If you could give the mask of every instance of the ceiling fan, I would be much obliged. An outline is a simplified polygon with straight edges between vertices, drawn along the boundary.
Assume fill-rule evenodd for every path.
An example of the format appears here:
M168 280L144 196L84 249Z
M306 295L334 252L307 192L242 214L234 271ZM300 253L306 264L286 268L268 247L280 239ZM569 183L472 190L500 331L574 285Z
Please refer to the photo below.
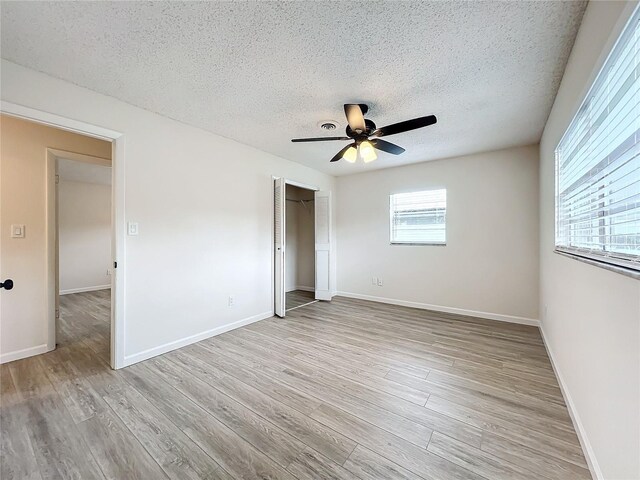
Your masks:
M401 154L406 150L399 146L381 139L380 137L392 135L428 126L436 123L438 119L433 115L425 116L377 128L374 122L363 117L368 111L368 106L364 104L345 104L344 109L348 124L346 128L346 137L325 137L292 139L291 142L311 142L322 141L353 140L353 142L338 152L329 162L334 162L343 159L350 163L355 163L359 154L365 164L377 159L376 149L395 155Z

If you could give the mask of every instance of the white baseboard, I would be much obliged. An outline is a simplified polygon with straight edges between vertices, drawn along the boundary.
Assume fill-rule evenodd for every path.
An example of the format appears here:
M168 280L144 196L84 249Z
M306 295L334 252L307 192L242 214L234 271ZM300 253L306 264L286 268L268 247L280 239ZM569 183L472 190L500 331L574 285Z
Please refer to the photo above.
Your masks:
M560 389L567 407L584 454L590 471L593 478L599 480L605 479L596 458L595 453L588 438L564 379L554 359L554 355L545 335L542 323L539 328L541 333L542 339L556 377L558 381Z
M2 364L18 360L32 356L42 354L53 349L49 349L47 344L43 344L15 351L14 352L4 353L0 355L0 364Z
M315 290L315 288L314 287L302 286L296 286L296 288L294 289L303 291L314 292Z
M535 326L539 326L539 322L537 319L501 314L477 311L451 307L415 302L361 294L339 291L336 295L352 298L402 306L420 309L430 310L442 312L482 318L506 322Z
M59 294L62 295L87 292L103 290L112 288L110 284L106 285L87 287L76 288L72 289L60 290Z
M226 332L273 316L273 311L268 311L218 327L193 335L152 348L132 355L125 356L123 367L131 365L168 352L197 342Z
M313 287L301 286L296 286L292 288L286 290L286 293L299 290L304 291L314 292L315 290L315 288Z

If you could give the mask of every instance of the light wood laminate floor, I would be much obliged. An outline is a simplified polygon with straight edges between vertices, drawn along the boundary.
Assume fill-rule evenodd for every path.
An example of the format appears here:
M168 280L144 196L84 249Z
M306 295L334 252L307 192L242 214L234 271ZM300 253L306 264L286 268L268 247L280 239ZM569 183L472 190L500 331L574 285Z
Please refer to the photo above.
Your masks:
M303 306L315 301L315 292L306 291L300 290L294 290L285 293L285 306L287 311L293 309Z
M539 334L535 328L341 298L292 310L286 319L271 318L117 371L108 369L108 292L64 295L56 351L1 366L1 479L14 479L308 479L437 479L589 479L589 472Z

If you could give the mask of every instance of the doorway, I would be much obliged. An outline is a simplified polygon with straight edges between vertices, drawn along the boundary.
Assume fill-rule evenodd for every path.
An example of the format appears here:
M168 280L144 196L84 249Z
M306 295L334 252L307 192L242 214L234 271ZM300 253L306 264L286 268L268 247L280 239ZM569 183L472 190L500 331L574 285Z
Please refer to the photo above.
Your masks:
M110 360L111 278L113 274L111 226L112 196L112 176L111 159L62 152L58 151L56 155L56 269L57 273L56 324L56 345L78 348L75 343L82 342L91 353L107 364Z
M314 190L304 188L293 185L285 184L285 235L286 239L285 260L285 312L316 302L315 295L315 231Z
M59 162L63 160L85 164L101 164L108 167L106 175L112 181L104 187L108 193L106 236L107 262L101 270L104 278L92 285L98 293L66 291L70 295L80 293L96 296L87 303L94 307L88 322L98 324L99 340L83 339L84 344L113 368L123 367L122 307L123 283L118 281L115 268L116 252L123 252L123 233L117 222L122 216L122 169L116 169L115 159L123 160L123 137L120 133L2 101L2 151L1 228L7 235L3 236L0 257L0 276L4 279L13 279L12 291L3 291L0 303L2 336L0 348L0 364L51 351L66 340L59 319L64 314L65 303L77 305L72 296L63 295L61 303L59 294L61 289L58 220Z
M331 247L331 213L330 192L320 190L315 187L281 178L274 178L274 314L283 318L287 311L320 300L331 301L330 281Z

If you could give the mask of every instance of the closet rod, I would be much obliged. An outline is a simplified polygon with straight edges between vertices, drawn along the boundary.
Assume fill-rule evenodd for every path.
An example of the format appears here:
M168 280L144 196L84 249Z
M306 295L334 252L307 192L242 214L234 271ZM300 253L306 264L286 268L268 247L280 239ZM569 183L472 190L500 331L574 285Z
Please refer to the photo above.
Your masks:
M284 200L294 202L298 203L298 202L302 203L307 202L311 202L315 201L313 199L307 200L301 200L289 199L287 198Z

